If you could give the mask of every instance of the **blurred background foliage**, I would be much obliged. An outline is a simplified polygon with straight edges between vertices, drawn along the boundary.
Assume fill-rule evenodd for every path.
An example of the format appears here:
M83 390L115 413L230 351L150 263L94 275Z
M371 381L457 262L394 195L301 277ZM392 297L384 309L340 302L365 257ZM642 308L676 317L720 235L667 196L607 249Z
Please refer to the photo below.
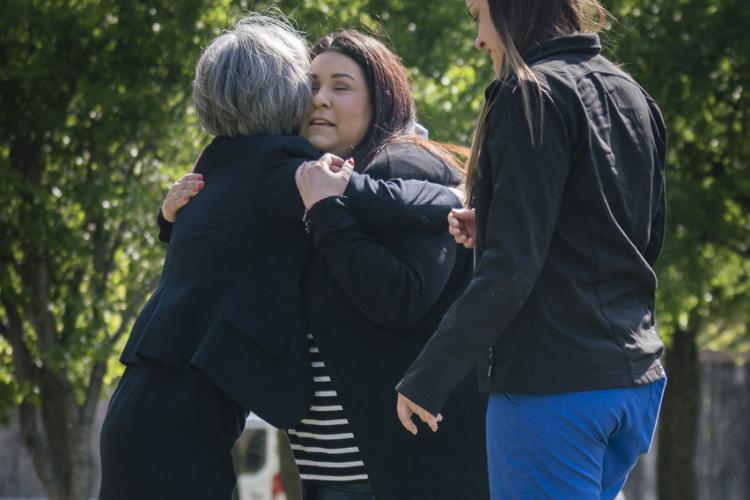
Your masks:
M241 0L4 0L0 22L0 258L0 415L18 408L26 442L40 477L53 498L73 498L85 482L86 455L74 441L89 433L93 408L122 370L116 360L133 318L157 280L165 250L155 240L154 216L168 185L189 168L208 138L198 129L190 103L192 72L203 46L245 12L275 6L291 17L311 42L326 32L346 27L361 29L386 41L403 59L412 76L421 121L434 139L467 145L492 72L490 62L473 47L475 30L462 1L422 2L411 0L287 0L274 2ZM604 37L608 55L629 71L660 104L669 128L668 201L668 236L657 270L660 278L657 319L670 351L667 357L671 378L663 422L677 433L697 432L697 351L724 350L743 360L750 350L750 176L748 171L750 10L744 0L612 0L604 3L612 14ZM681 468L690 459L689 442L665 452ZM663 486L663 498L692 498L681 484Z

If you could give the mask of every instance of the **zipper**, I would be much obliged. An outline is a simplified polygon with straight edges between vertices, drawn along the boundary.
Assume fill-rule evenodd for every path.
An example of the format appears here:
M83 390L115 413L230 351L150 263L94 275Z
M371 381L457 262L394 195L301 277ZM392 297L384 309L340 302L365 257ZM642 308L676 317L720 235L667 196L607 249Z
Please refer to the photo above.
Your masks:
M491 378L493 370L494 360L494 348L490 346L489 351L488 358L489 364L487 372L487 378Z

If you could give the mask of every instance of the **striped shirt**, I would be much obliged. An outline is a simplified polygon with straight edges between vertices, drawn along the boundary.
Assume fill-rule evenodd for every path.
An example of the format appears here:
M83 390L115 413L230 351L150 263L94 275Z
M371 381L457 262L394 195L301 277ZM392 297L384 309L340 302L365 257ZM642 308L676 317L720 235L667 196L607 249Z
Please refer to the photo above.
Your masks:
M313 335L307 335L314 380L315 393L313 403L306 417L293 429L288 429L288 436L301 479L310 482L344 482L367 481L368 477L351 429L338 396L315 343Z

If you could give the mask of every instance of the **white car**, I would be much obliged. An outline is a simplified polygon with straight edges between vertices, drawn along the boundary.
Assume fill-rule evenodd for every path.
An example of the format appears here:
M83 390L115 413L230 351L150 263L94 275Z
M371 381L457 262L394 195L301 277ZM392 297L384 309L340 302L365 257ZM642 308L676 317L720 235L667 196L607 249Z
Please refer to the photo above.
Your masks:
M233 452L234 463L237 474L237 483L235 491L235 500L286 500L287 498L281 479L277 429L256 416L252 414L246 420L244 431L236 443Z

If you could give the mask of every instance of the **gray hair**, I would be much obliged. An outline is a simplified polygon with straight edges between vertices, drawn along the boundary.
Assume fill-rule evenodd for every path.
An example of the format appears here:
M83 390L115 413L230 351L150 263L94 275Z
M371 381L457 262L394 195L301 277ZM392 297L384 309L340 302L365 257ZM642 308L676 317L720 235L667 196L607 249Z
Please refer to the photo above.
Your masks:
M260 134L293 134L299 131L303 112L310 98L309 71L310 60L306 41L279 13L271 17L259 14L252 14L237 22L233 29L216 38L204 51L197 64L193 90L193 101L199 121L206 131L216 136L231 136Z

